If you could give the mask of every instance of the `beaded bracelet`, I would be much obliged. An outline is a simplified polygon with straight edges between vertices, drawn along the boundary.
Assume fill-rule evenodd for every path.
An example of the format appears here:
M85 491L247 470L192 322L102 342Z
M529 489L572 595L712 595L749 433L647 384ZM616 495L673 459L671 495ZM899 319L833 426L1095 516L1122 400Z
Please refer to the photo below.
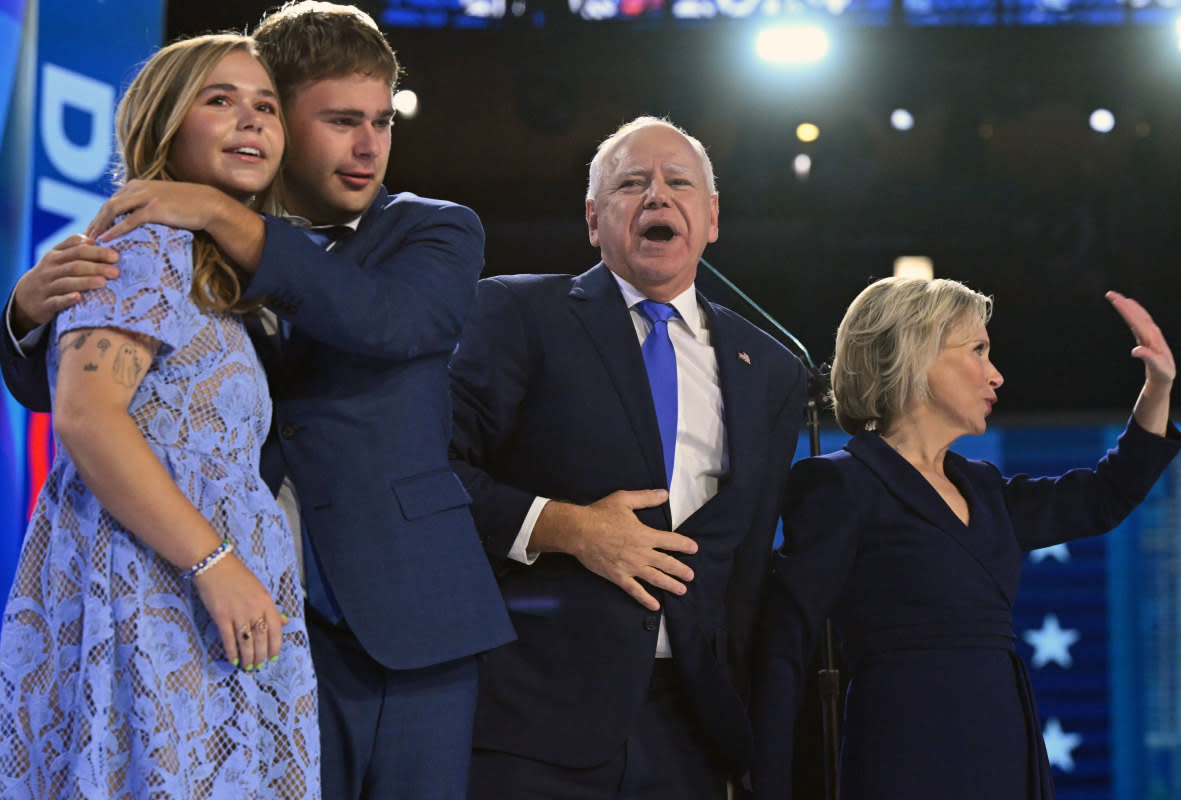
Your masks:
M222 541L220 545L208 555L183 573L182 574L182 579L189 581L206 571L227 555L233 551L234 547L231 541L227 540Z

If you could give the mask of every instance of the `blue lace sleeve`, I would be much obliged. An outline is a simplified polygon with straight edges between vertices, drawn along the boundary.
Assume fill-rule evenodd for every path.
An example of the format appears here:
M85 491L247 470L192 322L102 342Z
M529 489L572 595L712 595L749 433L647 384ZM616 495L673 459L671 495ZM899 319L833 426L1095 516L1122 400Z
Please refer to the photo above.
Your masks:
M55 321L56 337L77 328L115 328L148 336L160 342L162 355L186 344L202 324L196 306L188 300L192 281L192 234L188 231L157 225L145 225L115 240L111 245L120 252L119 262L120 276L101 289L84 292L82 302L60 313Z

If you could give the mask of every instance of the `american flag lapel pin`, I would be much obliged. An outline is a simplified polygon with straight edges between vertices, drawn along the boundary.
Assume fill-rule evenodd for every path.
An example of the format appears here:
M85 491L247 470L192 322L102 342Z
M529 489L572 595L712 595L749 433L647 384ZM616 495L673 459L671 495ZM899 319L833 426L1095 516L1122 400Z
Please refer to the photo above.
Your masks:
M738 354L738 358L746 364L749 365L751 364L751 359L749 355L745 352L740 351Z

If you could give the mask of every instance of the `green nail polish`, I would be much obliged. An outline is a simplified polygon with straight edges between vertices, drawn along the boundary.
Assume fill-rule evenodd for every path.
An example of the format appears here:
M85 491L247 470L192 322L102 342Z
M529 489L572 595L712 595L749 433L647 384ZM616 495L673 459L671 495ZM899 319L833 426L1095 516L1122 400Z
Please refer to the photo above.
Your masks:
M239 660L238 658L234 658L231 662L233 666L237 667L239 664Z
M255 669L256 671L261 670L265 663L266 662L255 665Z
M272 662L276 662L277 661L279 657L278 655L275 655L270 658L271 663Z
M243 668L248 672L253 670L253 665L249 664L248 664Z

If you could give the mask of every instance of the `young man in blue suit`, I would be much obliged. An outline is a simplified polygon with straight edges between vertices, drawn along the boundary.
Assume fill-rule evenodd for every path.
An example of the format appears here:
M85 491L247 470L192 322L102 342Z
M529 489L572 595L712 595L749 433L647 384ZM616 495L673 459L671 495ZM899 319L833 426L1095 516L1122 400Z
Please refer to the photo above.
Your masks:
M446 460L451 418L446 364L468 312L482 263L483 232L477 216L466 207L407 194L389 195L382 186L390 148L391 96L399 66L374 21L353 7L299 2L267 17L254 34L279 88L289 132L282 201L290 219L258 215L209 187L169 182L132 182L108 201L91 228L97 233L122 214L105 238L150 221L205 231L251 276L245 293L268 303L254 339L267 368L274 404L274 429L263 454L263 474L293 514L306 575L308 625L319 686L324 798L461 798L466 790L476 686L475 655L512 639L512 629L470 516L467 493ZM10 306L14 327L47 321L85 289L109 277L115 252L79 235L66 240L19 283ZM5 336L4 375L16 396L31 407L49 408L43 358L20 359L15 343Z
M601 144L590 168L586 213L591 244L599 248L603 262L581 275L518 275L481 280L475 309L451 364L455 420L452 463L474 498L473 511L519 637L481 662L470 799L561 800L568 798L726 799L728 781L743 778L751 761L751 736L744 704L752 625L806 397L806 371L797 359L763 332L695 291L698 259L718 234L718 198L708 157L699 142L665 120L635 119Z

